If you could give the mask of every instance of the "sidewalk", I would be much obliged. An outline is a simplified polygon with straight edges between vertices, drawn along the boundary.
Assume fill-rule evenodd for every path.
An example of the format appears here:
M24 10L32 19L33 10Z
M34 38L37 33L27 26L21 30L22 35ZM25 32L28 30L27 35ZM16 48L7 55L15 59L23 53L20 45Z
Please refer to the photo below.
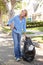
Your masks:
M1 34L0 32L0 65L43 65L43 49L37 48L36 49L36 55L34 61L30 63L27 62L22 60L22 58L20 62L16 62L15 58L14 57L13 48L14 50L14 45L11 37L8 36L7 38L6 34L1 33L3 34ZM23 44L22 42L21 47Z

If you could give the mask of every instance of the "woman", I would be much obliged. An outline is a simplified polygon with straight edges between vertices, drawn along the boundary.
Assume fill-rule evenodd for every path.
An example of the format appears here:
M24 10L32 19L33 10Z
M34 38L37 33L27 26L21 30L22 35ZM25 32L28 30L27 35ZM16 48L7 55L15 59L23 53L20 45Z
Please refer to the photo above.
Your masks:
M26 36L26 21L25 17L27 16L27 10L22 10L20 14L15 16L16 17L11 18L8 22L8 24L10 27L12 31L12 35L14 43L14 51L16 59L16 61L19 61L21 57L20 45L21 35L23 30L24 32L24 36Z

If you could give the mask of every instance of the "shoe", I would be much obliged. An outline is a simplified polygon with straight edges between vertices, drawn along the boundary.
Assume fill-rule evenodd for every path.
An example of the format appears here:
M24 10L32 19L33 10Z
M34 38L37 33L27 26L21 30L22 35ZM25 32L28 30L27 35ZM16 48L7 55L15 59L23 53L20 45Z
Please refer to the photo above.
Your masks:
M20 58L17 58L16 60L17 62L20 61Z

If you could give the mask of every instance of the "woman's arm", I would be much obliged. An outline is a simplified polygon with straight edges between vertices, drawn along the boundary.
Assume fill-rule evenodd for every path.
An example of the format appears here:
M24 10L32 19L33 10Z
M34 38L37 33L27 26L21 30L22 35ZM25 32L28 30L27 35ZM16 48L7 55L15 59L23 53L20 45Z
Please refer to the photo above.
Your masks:
M14 28L14 17L12 18L8 21L7 26L10 26L10 29L13 30Z

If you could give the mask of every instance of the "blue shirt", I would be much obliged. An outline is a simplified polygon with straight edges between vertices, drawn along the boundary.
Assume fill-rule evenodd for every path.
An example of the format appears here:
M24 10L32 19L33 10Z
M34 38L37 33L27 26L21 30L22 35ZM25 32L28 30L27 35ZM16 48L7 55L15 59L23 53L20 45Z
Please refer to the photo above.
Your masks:
M14 32L21 34L23 30L25 33L26 31L26 19L24 17L21 21L19 15L18 15L12 18L8 21L8 25L9 25L13 22L16 29L13 29Z

